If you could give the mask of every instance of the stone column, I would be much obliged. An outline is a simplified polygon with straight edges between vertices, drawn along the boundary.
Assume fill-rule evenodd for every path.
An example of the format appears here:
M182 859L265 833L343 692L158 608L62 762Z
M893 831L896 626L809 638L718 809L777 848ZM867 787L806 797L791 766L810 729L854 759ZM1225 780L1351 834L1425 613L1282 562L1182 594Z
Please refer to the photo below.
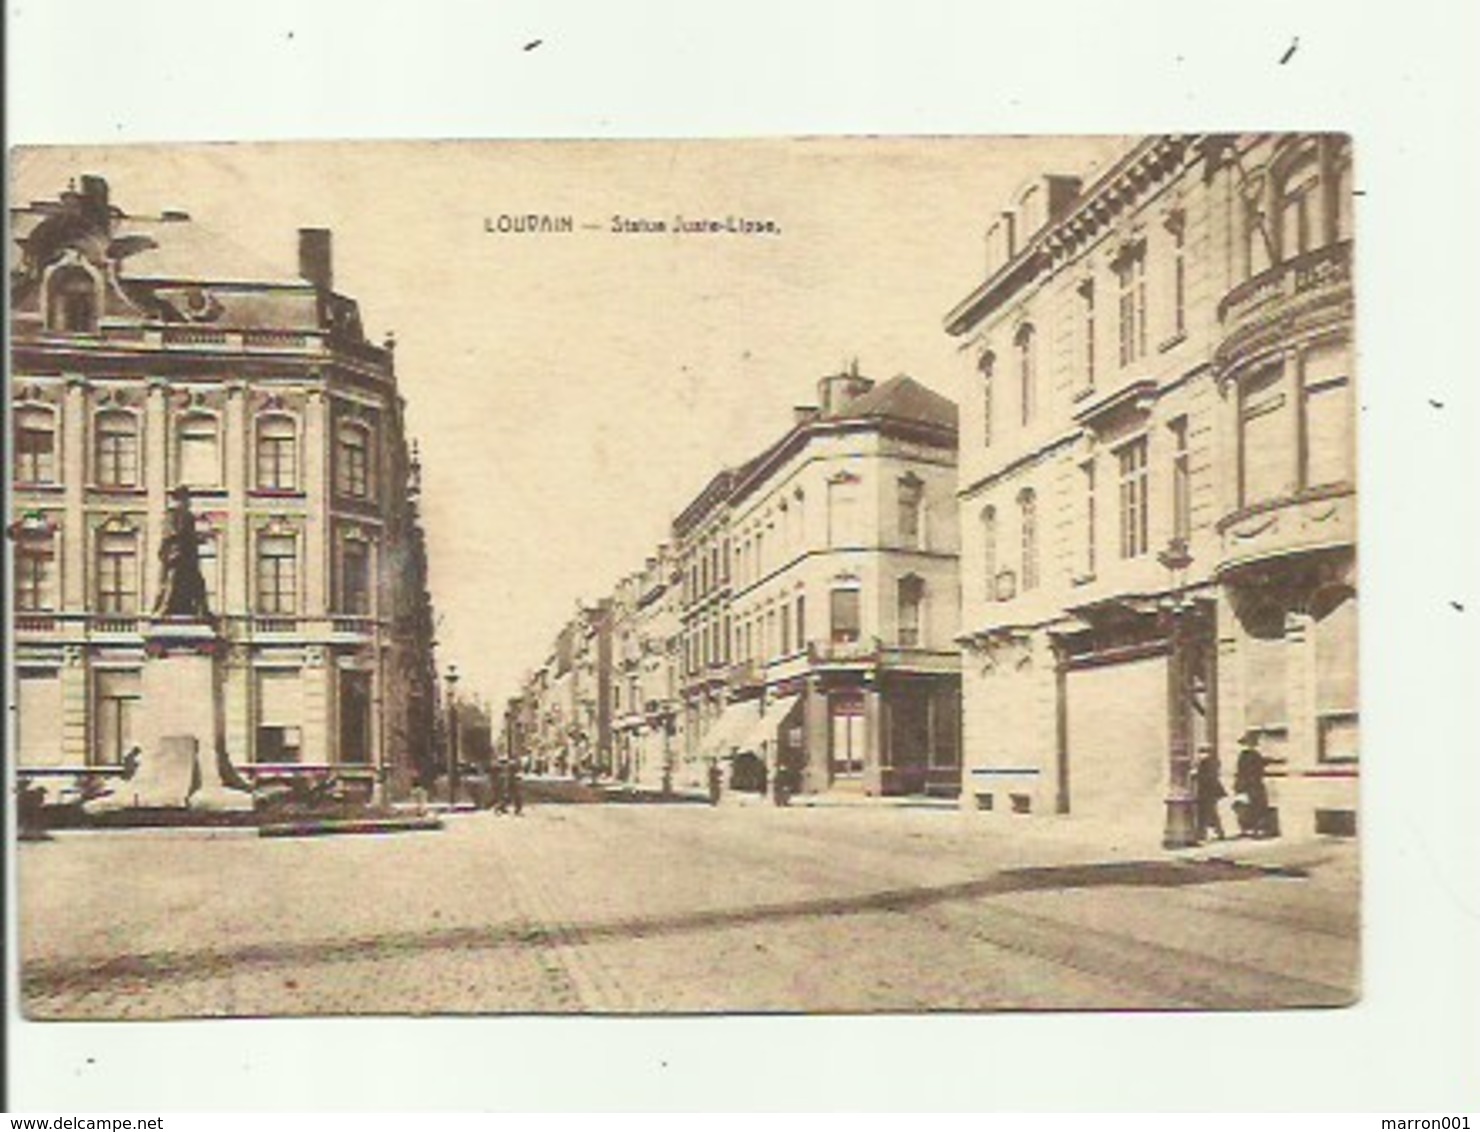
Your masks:
M88 679L84 647L80 645L67 645L64 650L63 666L60 672L62 722L61 726L63 761L67 766L81 766L89 763L89 729L90 711Z
M307 763L330 763L334 761L331 745L331 714L332 698L330 683L334 677L332 657L323 646L309 646L305 651L305 663L300 673L303 697L303 739L302 760Z
M830 765L830 734L829 705L827 696L818 684L814 683L806 690L803 710L806 759L804 771L804 791L814 793L826 791L831 784Z
M331 494L333 449L326 392L321 386L309 389L305 410L302 484L306 499L306 515L303 533L303 557L304 575L299 611L305 616L316 617L326 614L328 609L328 517L331 505Z
M170 418L169 407L170 386L163 379L149 379L144 421L143 454L144 484L146 491L145 509L150 529L168 510L168 462ZM152 546L141 546L140 553L144 555L144 577L142 601L147 609L156 596L159 582L159 563L155 554L148 552Z
M218 551L222 581L217 600L218 608L212 610L218 617L224 614L245 614L250 608L248 598L248 554L249 534L247 510L247 491L250 486L251 422L246 402L248 395L245 383L234 381L227 384L227 400L223 425L223 443L225 462L225 486L227 493L227 517ZM232 629L222 622L229 635Z
M84 503L89 435L87 424L89 383L80 376L67 379L60 423L61 445L61 473L64 486L64 506L62 518L62 551L63 555L61 607L71 613L91 609L90 595L93 572L90 561L93 549L89 544Z

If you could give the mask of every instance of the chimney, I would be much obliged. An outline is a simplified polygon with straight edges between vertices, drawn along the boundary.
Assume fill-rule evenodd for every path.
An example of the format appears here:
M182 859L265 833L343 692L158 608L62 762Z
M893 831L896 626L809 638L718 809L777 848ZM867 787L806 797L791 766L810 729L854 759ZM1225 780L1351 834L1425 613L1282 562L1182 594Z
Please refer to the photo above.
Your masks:
M332 234L330 230L319 228L299 228L299 276L322 291L333 291L332 251Z
M862 376L859 372L858 362L855 358L845 371L821 379L818 383L818 397L821 416L839 416L852 401L872 389L874 382L870 379Z
M81 177L81 206L84 216L97 227L106 230L110 222L109 205L109 187L107 181L101 176L86 174Z

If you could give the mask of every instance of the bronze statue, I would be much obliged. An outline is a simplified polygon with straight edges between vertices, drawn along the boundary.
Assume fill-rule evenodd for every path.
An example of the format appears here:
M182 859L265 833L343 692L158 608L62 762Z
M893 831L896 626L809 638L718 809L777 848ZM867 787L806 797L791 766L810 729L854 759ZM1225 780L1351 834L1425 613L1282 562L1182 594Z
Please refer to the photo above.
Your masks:
M207 602L205 584L200 565L199 547L200 539L190 507L189 490L181 485L170 494L174 502L168 514L168 530L160 546L161 573L159 589L154 608L154 616L208 620L212 617Z

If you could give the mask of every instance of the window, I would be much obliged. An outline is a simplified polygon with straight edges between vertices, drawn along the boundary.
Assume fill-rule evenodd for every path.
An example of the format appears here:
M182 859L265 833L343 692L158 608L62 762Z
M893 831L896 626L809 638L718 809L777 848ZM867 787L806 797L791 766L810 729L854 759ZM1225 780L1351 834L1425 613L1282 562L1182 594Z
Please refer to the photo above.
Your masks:
M1289 260L1325 243L1321 228L1323 219L1319 196L1321 189L1318 164L1315 154L1311 152L1286 172L1282 179L1279 200L1279 247L1282 260Z
M199 562L205 589L207 609L219 613L223 610L218 606L220 569L219 534L197 526Z
M18 612L34 612L55 609L55 550L54 535L49 532L23 532L17 538L15 554L15 607Z
M138 606L138 564L137 535L130 531L104 531L99 533L97 547L97 611L106 614L136 613Z
M915 575L907 575L898 581L898 639L900 646L908 648L919 647L922 643L922 607L924 599L925 585L923 579Z
M56 270L50 277L47 310L47 329L73 333L91 333L97 331L98 315L98 289L96 281L88 271L78 266L68 266Z
M1186 417L1178 417L1169 424L1173 443L1172 485L1173 489L1173 538L1185 541L1191 537L1191 479L1190 456L1188 445L1188 425Z
M1147 481L1147 439L1143 436L1117 449L1120 483L1120 556L1124 559L1135 558L1145 554L1148 548Z
M984 447L990 447L992 442L993 422L993 373L995 365L995 355L989 351L984 353L979 363L979 370L981 374L982 416L982 441Z
M1021 575L1021 587L1025 592L1036 588L1039 582L1036 495L1032 489L1025 489L1018 497L1020 516L1021 554L1022 558Z
M1307 488L1350 481L1352 477L1352 439L1353 425L1346 351L1342 346L1326 345L1309 350L1302 359L1303 438L1301 484Z
M799 594L796 599L795 607L796 625L796 643L799 650L805 647L807 642L806 632L805 597Z
M113 488L130 488L138 485L138 429L136 417L130 413L118 411L99 413L95 420L94 453L94 477L98 486Z
M1144 246L1138 246L1123 253L1115 268L1118 285L1119 361L1121 366L1127 366L1146 354L1146 295Z
M1084 388L1090 389L1094 388L1096 377L1096 331L1095 290L1093 280L1087 279L1080 284L1079 291L1083 301L1082 312L1082 342L1084 373Z
M791 654L791 620L784 606L777 610L780 624L780 653L784 656Z
M49 484L55 482L55 422L53 412L49 409L26 405L15 412L14 478L17 484Z
M1083 576L1088 579L1095 576L1097 565L1097 525L1096 466L1093 459L1081 464L1081 476L1083 488L1084 513Z
M296 423L289 417L274 415L260 418L257 425L256 462L257 487L261 490L276 491L292 491L297 489L297 438Z
M371 468L370 433L366 427L356 422L341 424L338 433L336 459L336 481L339 493L344 496L356 499L367 499L371 497Z
M1296 463L1292 453L1292 426L1283 365L1277 363L1245 379L1240 389L1239 437L1240 445L1240 504L1244 506L1289 495L1295 489Z
M202 413L192 413L180 418L177 428L177 482L185 486L211 488L220 484L221 467L219 452L217 419L213 416Z
M298 671L260 671L257 675L257 719L254 763L299 763L303 756L302 744L303 706L302 680Z
M831 591L831 638L834 643L851 643L859 640L861 629L861 614L860 591L856 588L839 588Z
M829 546L836 547L856 545L859 541L857 531L857 508L859 481L852 477L843 477L830 482L828 486L828 522Z
M1172 240L1171 288L1173 303L1173 336L1180 339L1186 332L1186 267L1185 242L1185 218L1178 211L1168 222Z
M1015 337L1019 372L1021 417L1021 422L1025 427L1032 421L1036 408L1036 362L1034 354L1034 331L1031 326L1025 325L1019 329Z
M290 534L263 534L258 537L257 567L258 571L257 608L259 613L271 615L291 615L297 612L297 567L296 538Z
M136 670L95 670L94 675L94 726L93 765L120 765L133 744L135 718L140 700L140 673Z
M344 541L342 551L342 612L355 616L368 616L371 612L371 549L369 543L359 538L349 538Z
M997 597L996 577L997 573L997 519L995 507L989 506L983 509L980 517L983 554L984 597L988 602L995 601Z
M922 521L924 494L924 482L915 476L907 475L897 483L897 502L900 543L907 547L917 549L923 548L924 525Z

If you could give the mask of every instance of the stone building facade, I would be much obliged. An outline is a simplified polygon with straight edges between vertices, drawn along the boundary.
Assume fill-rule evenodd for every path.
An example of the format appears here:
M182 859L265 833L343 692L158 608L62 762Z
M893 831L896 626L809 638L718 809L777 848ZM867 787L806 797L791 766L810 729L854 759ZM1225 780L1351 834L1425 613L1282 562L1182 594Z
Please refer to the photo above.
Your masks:
M1178 136L1147 137L1088 185L1071 176L1044 176L1025 185L989 227L987 276L945 319L969 366L963 383L960 480L967 804L983 808L1078 814L1146 829L1185 820L1190 766L1211 751L1230 769L1242 735L1252 730L1273 762L1271 791L1287 829L1354 830L1358 747L1351 156L1348 138L1324 135Z
M759 695L759 711L742 709L744 727L722 741L735 751L737 781L764 780L786 765L803 791L854 790L869 794L957 793L960 782L959 738L958 545L955 488L956 410L952 403L904 375L877 386L855 369L820 381L817 407L799 408L793 429L738 474L730 498L730 537L733 560L731 693L738 706Z
M111 204L105 180L86 176L58 199L13 208L11 440L14 641L17 763L21 774L63 794L78 777L116 774L148 704L141 700L145 632L159 581L158 551L170 491L184 486L204 537L200 558L222 645L224 744L230 759L253 781L327 774L397 794L434 765L434 668L425 547L417 513L418 469L407 440L392 345L367 341L356 302L334 290L329 231L301 231L298 278L244 267L238 252L183 213L133 217Z

